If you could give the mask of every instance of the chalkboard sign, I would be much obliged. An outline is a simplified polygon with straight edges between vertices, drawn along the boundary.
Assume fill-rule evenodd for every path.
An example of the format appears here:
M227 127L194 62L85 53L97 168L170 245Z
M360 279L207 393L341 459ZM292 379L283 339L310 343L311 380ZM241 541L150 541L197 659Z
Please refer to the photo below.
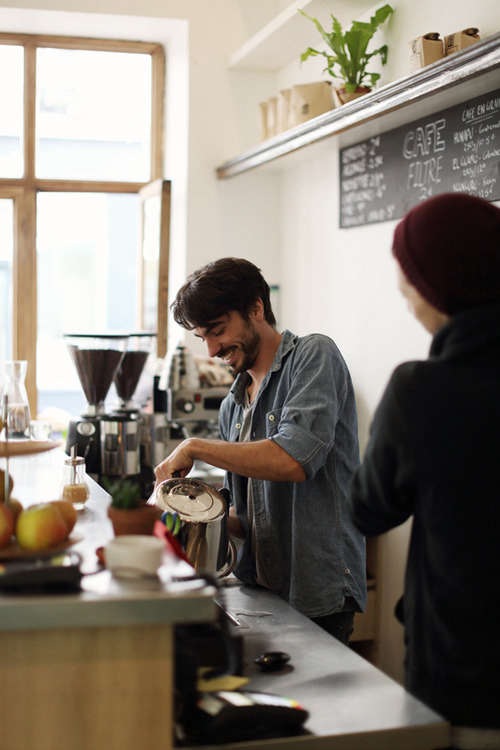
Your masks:
M346 228L401 218L411 208L428 197L446 192L463 192L482 197L491 201L500 200L500 88L487 94L340 150L340 227Z

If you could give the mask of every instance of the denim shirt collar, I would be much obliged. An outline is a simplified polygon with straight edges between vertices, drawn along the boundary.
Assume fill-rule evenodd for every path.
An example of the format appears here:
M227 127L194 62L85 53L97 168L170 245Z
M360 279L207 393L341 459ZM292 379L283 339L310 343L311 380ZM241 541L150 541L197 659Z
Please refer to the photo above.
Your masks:
M276 352L272 363L262 383L261 390L265 388L272 373L281 370L283 360L288 353L296 346L298 337L287 329L282 332L280 343ZM239 374L230 390L235 402L240 405L244 403L245 392L251 380L250 375L246 371Z

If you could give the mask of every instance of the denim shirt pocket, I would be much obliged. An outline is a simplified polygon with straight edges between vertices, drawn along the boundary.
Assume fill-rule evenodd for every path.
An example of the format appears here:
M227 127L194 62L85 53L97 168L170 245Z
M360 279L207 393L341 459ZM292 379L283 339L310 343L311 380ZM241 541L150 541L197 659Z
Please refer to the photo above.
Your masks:
M281 408L267 412L265 418L265 422L266 438L270 438L278 432L281 416L282 410Z

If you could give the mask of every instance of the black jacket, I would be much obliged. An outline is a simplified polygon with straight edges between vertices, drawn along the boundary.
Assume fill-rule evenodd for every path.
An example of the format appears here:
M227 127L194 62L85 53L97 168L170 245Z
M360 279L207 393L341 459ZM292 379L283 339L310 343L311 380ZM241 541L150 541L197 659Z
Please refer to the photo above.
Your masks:
M406 651L406 687L454 724L485 727L500 727L500 303L460 313L435 334L427 361L405 363L395 370L375 414L364 461L352 484L353 515L357 527L368 536L382 533L414 516L407 564L404 595L404 616Z

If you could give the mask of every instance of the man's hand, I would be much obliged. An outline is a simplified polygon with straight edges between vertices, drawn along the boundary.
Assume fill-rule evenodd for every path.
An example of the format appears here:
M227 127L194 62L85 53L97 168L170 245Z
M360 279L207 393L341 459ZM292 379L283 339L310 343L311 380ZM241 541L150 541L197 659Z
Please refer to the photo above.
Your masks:
M172 453L159 464L155 468L156 485L165 480L171 478L175 475L185 477L192 468L194 460L190 452L190 439L187 439L178 445Z

